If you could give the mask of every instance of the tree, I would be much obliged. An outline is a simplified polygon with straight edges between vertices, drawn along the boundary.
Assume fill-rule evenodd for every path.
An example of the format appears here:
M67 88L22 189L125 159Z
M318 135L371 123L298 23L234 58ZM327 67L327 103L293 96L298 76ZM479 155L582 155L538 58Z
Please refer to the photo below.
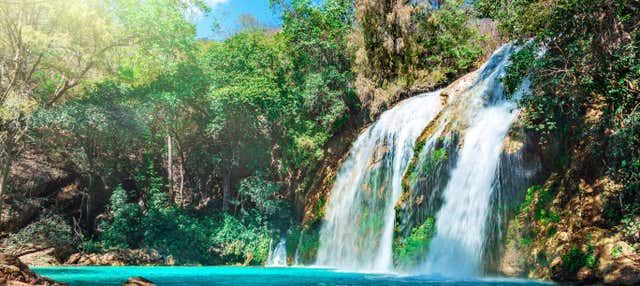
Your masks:
M300 176L305 168L310 168L324 156L322 149L330 137L346 123L351 115L360 106L353 87L352 56L348 40L353 24L353 7L351 1L337 0L326 1L321 5L314 5L310 1L291 1L291 5L281 4L284 8L283 17L284 24L282 33L287 47L287 56L290 60L289 73L286 78L287 116L275 120L282 123L286 132L278 137L283 148L280 159L285 167L282 172L287 174L289 182Z
M470 25L471 14L462 0L426 1L412 1L402 0L388 1L356 0L355 5L355 13L358 25L354 32L352 40L357 48L354 69L357 74L356 86L361 101L374 115L387 105L397 99L398 93L416 87L427 90L452 80L471 69L482 54L482 45L484 41L480 36L477 30Z
M126 104L128 97L135 93L120 84L107 81L87 89L81 97L70 99L54 108L46 109L39 109L30 120L31 135L40 138L46 138L50 145L42 144L49 147L49 152L54 153L52 146L63 146L65 156L75 167L77 172L87 178L86 191L82 204L82 222L93 229L93 215L97 206L95 203L97 191L122 183L114 180L114 175L126 172L127 167L132 168L135 164L127 164L135 154L134 149L142 145L143 135L147 130L144 119L136 113L137 110Z
M224 45L213 46L207 53L205 60L206 69L212 83L209 99L210 118L207 126L209 136L218 144L222 167L223 210L229 211L234 172L239 171L249 175L255 170L269 164L269 153L270 131L268 110L278 105L281 95L281 88L278 84L276 71L280 62L280 47L273 37L265 35L259 30L240 33L225 41Z
M154 66L164 68L176 54L181 56L180 48L188 48L193 41L194 27L184 19L183 10L191 6L204 7L201 1L184 1L160 0L142 3L126 0L101 1L61 0L43 1L28 0L24 1L0 1L0 81L0 199L6 193L8 176L13 161L24 146L24 139L29 129L29 121L35 110L51 108L76 87L91 81L113 75L115 70L119 70L121 75L136 68ZM138 71L131 80L139 82L156 76L161 69L156 68L146 72ZM141 5L147 5L144 10Z
M27 131L29 118L37 108L51 107L73 88L81 84L84 79L94 76L94 69L108 66L109 50L124 43L114 38L106 19L104 11L100 9L97 1L2 1L0 5L0 87L0 163L1 167L0 178L0 199L7 190L7 181L12 162L22 149Z
M622 187L613 190L606 208L607 218L611 226L616 226L627 218L640 215L640 93L639 87L640 61L640 5L637 1L594 0L583 1L571 0L550 1L546 0L525 1L521 0L501 1L477 1L476 6L480 13L499 20L502 32L509 37L520 42L524 47L510 57L513 63L508 69L504 80L507 91L514 91L525 77L531 81L531 91L522 98L520 104L524 107L524 124L539 136L540 145L544 148L558 145L571 155L571 166L579 166L586 171L575 178L588 180L592 176L608 176ZM596 166L591 162L602 162Z

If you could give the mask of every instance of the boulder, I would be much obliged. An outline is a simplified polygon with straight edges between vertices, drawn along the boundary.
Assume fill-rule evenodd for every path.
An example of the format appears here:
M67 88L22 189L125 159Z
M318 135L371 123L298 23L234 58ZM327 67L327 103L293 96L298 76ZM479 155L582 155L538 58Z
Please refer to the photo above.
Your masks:
M67 284L57 282L39 275L31 270L15 256L0 254L0 285L15 286L23 285L46 286L66 286Z
M57 192L63 186L67 185L75 176L67 170L68 162L60 161L56 161L45 154L38 154L28 150L22 153L20 157L16 159L11 169L11 179L10 183L16 193L28 194L29 197L47 197Z
M72 226L62 216L55 214L47 214L42 216L36 221L23 228L17 232L0 239L0 249L2 249L2 253L19 257L24 257L23 262L31 266L37 265L42 266L59 264L60 259L67 256L73 252L74 234Z
M18 258L27 265L34 266L34 265L41 266L56 266L60 264L56 256L56 249L52 247L43 250L23 255Z
M635 251L630 245L623 241L619 241L614 238L608 238L603 241L604 249L600 258L598 270L602 273L602 278L605 283L619 285L640 285L640 254Z
M158 251L151 249L137 249L133 250L125 249L123 250L115 250L104 253L75 253L70 256L65 263L65 265L99 266L113 266L136 265L171 265L176 263L172 259L166 259L158 253Z
M155 284L151 281L142 277L131 277L122 285L125 286L154 286L157 284Z
M0 209L0 235L8 234L17 231L31 223L38 215L40 206L36 200L21 198L0 198L3 202L3 208Z

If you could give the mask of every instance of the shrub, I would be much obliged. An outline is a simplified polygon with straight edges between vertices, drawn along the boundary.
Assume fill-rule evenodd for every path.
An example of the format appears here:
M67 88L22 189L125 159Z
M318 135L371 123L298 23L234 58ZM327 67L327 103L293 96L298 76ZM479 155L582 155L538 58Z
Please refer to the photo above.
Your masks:
M412 229L411 235L396 241L394 249L395 262L402 267L408 267L417 265L428 252L429 247L431 240L435 234L435 221L433 217L427 218L423 224Z
M626 239L632 243L640 242L640 217L633 215L627 215L621 222L621 226L622 232Z
M597 258L595 255L595 253L593 245L589 244L587 246L587 252L585 260L585 266L586 266L593 269L597 267L597 262L598 264Z
M229 215L225 215L223 224L210 238L212 246L211 250L222 257L226 263L243 263L249 256L253 256L252 264L261 264L265 262L268 255L270 236L267 228L260 224L259 220L252 223L244 223L234 217Z
M144 233L142 227L142 212L140 208L137 204L129 202L129 196L127 191L119 185L113 192L111 197L110 204L111 219L106 221L102 222L100 227L101 231L100 237L105 247L128 248L137 248L142 240Z
M54 247L58 250L65 249L72 245L79 238L75 237L71 225L65 221L62 217L54 214L46 214L35 222L15 233L9 235L0 241L0 249L5 253L12 253L18 255L26 249L29 249L28 245L32 245L36 247Z
M578 270L586 265L587 256L580 248L576 247L571 247L567 254L561 256L562 261L562 265L563 265L565 269L571 273L576 273Z

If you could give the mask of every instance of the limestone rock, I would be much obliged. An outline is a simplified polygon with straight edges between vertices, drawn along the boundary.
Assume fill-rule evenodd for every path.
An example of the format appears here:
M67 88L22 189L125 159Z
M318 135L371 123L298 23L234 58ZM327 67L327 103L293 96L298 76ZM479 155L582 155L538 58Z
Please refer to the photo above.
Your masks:
M140 249L132 250L126 249L124 250L117 250L99 254L100 253L75 253L70 256L65 263L65 265L99 266L113 266L136 265L166 265L169 263L176 263L170 259L166 259L158 253L158 251L151 249Z
M4 200L4 208L0 209L0 235L10 233L18 230L24 227L34 220L38 214L40 206L33 200L21 198L19 199L12 198Z
M122 285L125 286L154 286L157 284L155 284L151 281L142 277L131 277Z
M43 250L24 255L18 258L27 265L48 266L54 266L61 265L56 257L56 249L52 247Z
M56 282L50 279L38 275L30 269L16 257L2 254L0 257L0 285L15 286L31 285L40 286L63 286L68 284Z
M603 281L608 284L625 285L640 285L640 255L630 246L626 242L620 241L611 238L603 241L604 246L604 250L601 257L600 257L598 270L602 273Z
M506 276L511 277L520 277L526 275L526 262L523 256L516 247L514 243L510 243L506 245L499 267L499 272Z

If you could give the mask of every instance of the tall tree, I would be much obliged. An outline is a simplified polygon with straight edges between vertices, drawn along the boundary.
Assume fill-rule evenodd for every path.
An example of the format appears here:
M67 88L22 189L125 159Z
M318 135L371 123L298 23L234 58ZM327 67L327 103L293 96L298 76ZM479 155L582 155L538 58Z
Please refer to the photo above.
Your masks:
M73 88L79 85L85 79L93 76L96 69L109 66L109 51L115 47L125 43L114 37L106 19L105 14L96 1L16 1L0 1L0 79L0 107L2 111L0 119L0 199L6 191L8 175L13 161L23 147L24 138L28 129L28 120L35 109L52 106Z
M59 102L79 85L125 70L129 67L138 68L146 63L161 67L169 64L174 54L180 55L178 48L187 48L193 41L194 27L184 19L184 9L191 7L204 7L201 1L156 0L143 3L125 0L102 1L98 0L57 0L47 1L25 0L25 1L0 1L0 195L1 199L6 192L8 177L12 163L23 147L31 116L36 109L49 108ZM132 79L144 79L156 74L139 72Z

